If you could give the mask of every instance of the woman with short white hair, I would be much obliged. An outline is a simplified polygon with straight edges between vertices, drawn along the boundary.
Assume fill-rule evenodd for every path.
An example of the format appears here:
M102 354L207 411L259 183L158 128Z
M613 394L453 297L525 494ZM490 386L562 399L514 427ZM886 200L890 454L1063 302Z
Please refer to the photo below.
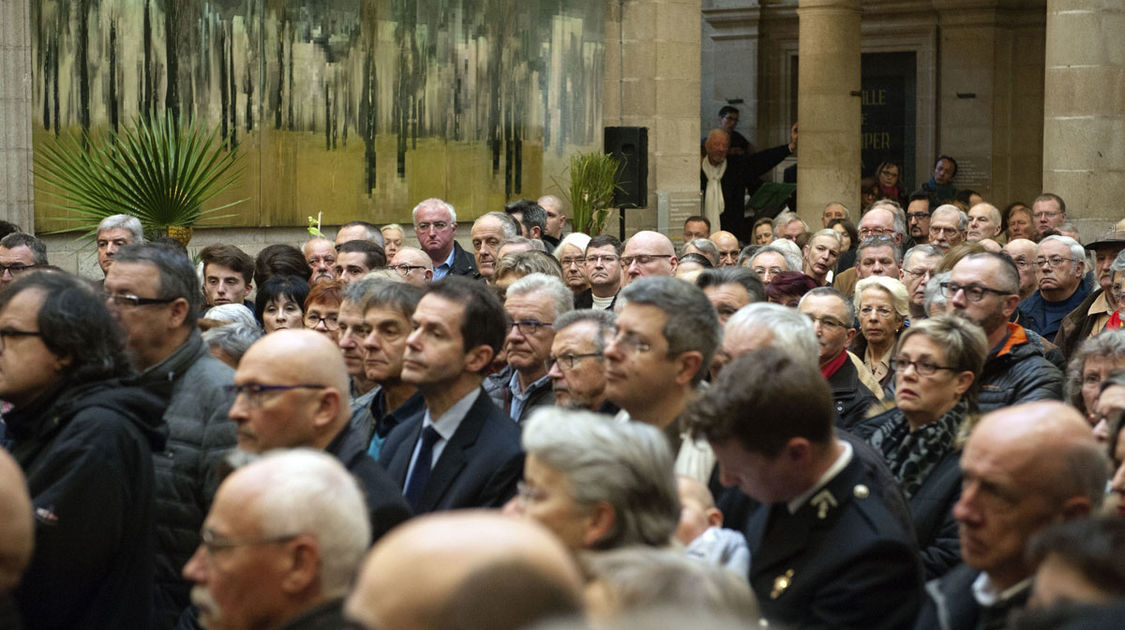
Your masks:
M893 369L890 364L891 351L895 344L909 314L909 296L904 284L899 280L881 276L872 276L858 281L855 287L854 302L860 326L860 334L856 336L851 349L853 353L860 357L885 390L894 382Z

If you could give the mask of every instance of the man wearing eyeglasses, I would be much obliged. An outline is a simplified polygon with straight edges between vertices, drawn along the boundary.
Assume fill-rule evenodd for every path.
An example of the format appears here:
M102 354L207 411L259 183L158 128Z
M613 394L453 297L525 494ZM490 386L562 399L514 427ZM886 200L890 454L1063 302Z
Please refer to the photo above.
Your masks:
M1068 236L1048 236L1040 241L1036 254L1035 264L1038 269L1038 290L1020 304L1020 320L1024 327L1033 330L1048 339L1054 339L1059 329L1062 319L1080 305L1090 293L1090 289L1083 281L1086 270L1085 253L1083 246Z
M652 231L640 231L626 241L623 254L621 258L621 265L626 274L624 281L625 286L639 278L647 276L674 276L678 263L674 245L668 237L660 233Z
M7 286L22 274L31 269L48 264L46 246L41 240L29 234L19 232L15 232L0 239L0 288Z
M905 215L899 206L884 202L875 202L862 216L858 228L860 243L858 247L855 266L838 273L833 280L832 286L845 295L850 297L854 291L855 283L860 279L874 275L882 275L898 278L898 269L905 233ZM864 264L864 252L874 244L885 246L889 250L897 250L897 254L888 256L886 251L877 252L873 250L868 252L876 258L868 258L868 264Z
M964 241L969 221L968 216L956 206L945 204L937 207L931 214L928 242L945 252Z
M234 385L229 388L236 396L228 414L238 427L238 447L241 452L260 455L279 449L306 448L325 452L337 458L361 483L365 491L373 541L410 516L411 512L396 484L368 453L364 436L349 422L352 412L348 400L349 384L346 364L339 350L327 337L309 330L282 330L261 339L253 344L243 357L234 376Z
M573 309L573 293L559 278L539 273L533 273L519 279L507 288L504 307L508 316L509 326L505 342L507 362L512 369L512 375L504 390L504 400L507 414L517 423L522 423L534 407L554 404L555 400L548 372L551 348L555 333L552 327L557 318Z
M1064 355L1068 357L1086 338L1096 335L1104 329L1114 313L1122 306L1113 291L1114 277L1120 271L1114 269L1115 262L1121 252L1125 250L1125 230L1114 229L1097 240L1086 245L1086 250L1093 253L1095 262L1094 274L1098 284L1079 307L1063 318L1054 341Z
M952 313L979 324L986 334L990 350L979 379L978 409L984 412L1019 403L1045 399L1062 400L1063 373L1048 359L1042 337L1009 320L1019 305L1019 271L1010 259L1002 254L986 252L966 256L953 267L949 281L941 286Z
M202 625L210 630L247 630L253 628L309 630L343 627L342 602L370 540L370 527L363 509L363 491L348 472L331 458L315 452L295 451L270 455L235 471L221 485L203 527L202 541L182 573L195 584L191 597L199 608Z
M585 252L585 271L590 287L575 296L575 309L585 309L592 308L602 310L613 310L617 295L622 285L622 266L620 259L623 248L619 240L611 235L597 235L590 239Z
M906 211L909 235L918 244L927 243L931 216L928 195L924 193L914 193L910 197Z
M926 317L924 306L926 285L934 274L941 260L942 252L932 245L922 244L911 248L904 256L900 272L900 278L903 282L910 297L909 309L911 321L919 321Z
M505 312L493 290L482 282L454 276L431 285L411 317L413 330L406 339L401 380L417 387L425 402L425 413L394 428L383 445L378 460L397 483L416 514L470 507L500 507L513 496L524 465L519 428L502 410L496 407L482 387L484 376L505 340Z
M1067 214L1065 201L1060 197L1052 193L1044 193L1035 199L1032 205L1033 216L1039 234L1046 234L1067 222Z
M219 482L220 458L236 444L236 427L227 416L233 397L223 389L233 378L233 369L212 356L196 325L202 294L193 263L179 251L161 245L129 245L117 250L104 282L110 308L127 333L126 347L134 367L141 373L136 383L163 397L167 404L163 417L169 431L166 450L153 453L156 474L157 532L155 628L171 627L189 602L188 589L179 572L199 543L199 528Z
M569 311L556 319L554 325L555 335L550 349L548 376L551 380L556 406L572 409L583 409L611 415L616 414L620 409L606 399L606 379L604 365L606 343L611 334L616 318L613 312L593 309Z
M1009 241L1001 250L1010 257L1019 270L1020 278L1019 296L1021 301L1027 299L1037 290L1038 280L1038 270L1035 263L1037 246L1036 242L1026 239L1016 239Z
M399 274L409 284L424 288L433 280L433 263L425 252L417 248L404 246L394 256L388 266Z
M472 254L464 251L454 238L457 226L456 214L452 205L438 198L430 198L419 203L412 211L415 234L421 248L431 259L433 266L433 280L440 280L447 275L474 276L478 273Z

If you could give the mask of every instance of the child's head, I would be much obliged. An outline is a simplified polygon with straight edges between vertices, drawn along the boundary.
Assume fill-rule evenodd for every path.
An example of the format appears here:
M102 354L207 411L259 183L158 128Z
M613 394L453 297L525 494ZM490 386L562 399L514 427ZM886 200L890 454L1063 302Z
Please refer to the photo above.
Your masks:
M696 479L685 476L677 476L677 488L682 509L675 537L684 545L688 544L710 527L722 525L723 515L715 506L713 496L707 487Z

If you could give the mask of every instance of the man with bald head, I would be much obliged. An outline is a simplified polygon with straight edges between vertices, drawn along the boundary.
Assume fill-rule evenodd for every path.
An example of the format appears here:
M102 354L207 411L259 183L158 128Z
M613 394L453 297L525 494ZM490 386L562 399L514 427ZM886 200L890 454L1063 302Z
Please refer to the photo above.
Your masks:
M648 276L674 276L678 264L678 260L673 243L667 236L658 232L650 231L639 231L626 242L620 261L625 274L623 286L626 286L637 278Z
M432 260L423 250L405 245L394 256L387 267L394 270L408 283L423 288L433 280L433 267Z
M1036 243L1027 239L1014 239L1005 245L1002 250L1015 264L1019 271L1020 282L1019 287L1019 296L1021 301L1031 296L1038 289L1038 269L1035 263L1037 247Z
M505 241L519 235L519 226L510 216L501 212L489 212L476 219L471 229L471 236L474 253L474 258L479 275L486 280L491 280L494 273L496 264L500 258L499 250Z
M730 232L723 230L714 233L708 238L718 247L720 258L718 267L736 267L739 254L741 250L739 240L735 235Z
M969 437L961 456L962 493L952 512L958 522L963 564L926 587L930 597L915 628L978 628L1007 627L1006 621L1027 602L1034 568L1027 561L1026 550L1030 537L1045 527L1058 521L1085 518L1097 511L1102 501L1109 467L1087 423L1075 409L1060 402L1039 402L1008 407L984 416Z
M559 540L547 530L531 520L508 517L495 512L465 511L422 516L399 528L374 547L365 560L358 579L345 604L345 618L357 628L365 630L441 630L449 627L449 617L458 610L457 602L485 576L516 573L526 578L502 588L478 588L481 593L472 604L473 617L500 615L510 620L515 609L525 618L521 621L479 627L523 627L545 617L579 613L583 580L572 556ZM532 604L573 601L574 606Z
M536 200L536 204L545 210L547 215L546 228L543 230L541 238L553 247L557 247L562 237L562 231L567 221L568 217L564 214L562 206L562 200L554 195L545 195Z
M346 365L339 350L328 337L310 330L282 330L262 338L246 352L234 377L234 387L238 394L230 411L230 417L238 426L238 446L241 451L258 454L281 448L310 448L327 452L340 460L365 488L374 536L378 537L410 516L410 510L393 480L366 452L364 440L349 422L352 414L348 399L349 385Z
M6 450L0 447L0 628L21 628L15 603L11 600L10 593L18 583L31 558L34 540L32 509L26 481L19 466Z
M973 206L968 213L969 222L965 238L966 242L979 242L986 239L994 239L1000 234L1002 226L1000 210L985 201Z
M797 127L795 123L791 129L790 143L748 155L730 155L730 136L726 130L718 128L709 133L705 142L700 172L703 195L703 215L714 225L732 233L741 240L749 240L749 226L745 217L745 194L754 192L760 185L759 178L787 157L797 147Z

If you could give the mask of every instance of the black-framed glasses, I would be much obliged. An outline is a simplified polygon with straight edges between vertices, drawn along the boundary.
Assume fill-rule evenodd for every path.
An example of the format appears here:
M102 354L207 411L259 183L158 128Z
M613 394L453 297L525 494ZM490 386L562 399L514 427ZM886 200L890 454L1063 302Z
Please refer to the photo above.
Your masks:
M260 407L262 403L262 398L264 394L298 389L313 389L322 390L328 387L324 385L312 384L280 385L265 385L252 383L243 385L231 384L223 386L224 391L237 397L241 395L245 394L251 406L255 408Z
M921 220L930 218L931 214L928 212L913 212L906 215L908 220Z
M9 265L0 264L0 276L5 272L9 273L13 276L18 275L30 269L40 266L36 264L31 264L29 265L21 263L17 263Z
M310 329L315 328L322 323L323 323L326 329L331 331L339 329L339 324L336 315L321 316L313 313L307 313L303 320L306 327Z
M42 337L42 333L38 331L25 331L6 327L4 328L0 328L0 353L4 352L6 348L6 339L10 337L18 338L23 337Z
M943 370L956 371L956 368L949 366L942 366L926 361L916 361L898 357L889 359L889 367L899 373L905 372L907 367L912 367L918 375L925 376L930 376L934 374L939 370Z
M286 543L296 539L300 534L293 534L280 536L249 538L227 538L216 535L212 530L205 529L201 533L201 542L208 554L212 556L220 552L244 546L255 546Z
M553 322L543 322L533 319L526 319L515 321L509 323L509 328L516 327L523 336L530 336L536 334L540 328L553 326Z
M600 263L608 265L616 262L621 258L616 255L590 255L585 257L585 262L588 264L592 264L596 265Z
M106 294L107 301L118 307L128 307L133 308L142 306L164 304L168 304L175 301L178 297L162 298L145 298L130 294Z
M642 255L628 256L623 256L620 258L621 264L625 267L629 267L635 262L640 265L647 265L658 259L672 258L672 255L658 255L640 254Z
M417 269L424 269L425 267L421 265L410 265L403 263L405 264L393 265L388 265L386 269L391 269L397 271L401 275L405 276L410 272Z
M1057 256L1043 257L1037 257L1034 264L1038 267L1042 267L1043 265L1047 265L1052 268L1056 268L1069 261L1074 262L1081 260L1081 259L1070 258L1056 255Z
M894 228L879 228L865 227L858 230L859 234L864 238L876 236L884 236L889 237L894 234Z
M548 361L548 369L557 363L561 369L569 370L574 368L577 363L586 358L591 358L595 357L600 359L604 357L604 353L594 352L592 353L567 354L556 356L551 356Z
M963 285L953 282L944 282L939 285L945 298L952 298L960 291L964 291L967 299L972 302L977 302L981 301L986 293L990 293L1002 296L1013 295L1008 291L1004 291L978 285Z

